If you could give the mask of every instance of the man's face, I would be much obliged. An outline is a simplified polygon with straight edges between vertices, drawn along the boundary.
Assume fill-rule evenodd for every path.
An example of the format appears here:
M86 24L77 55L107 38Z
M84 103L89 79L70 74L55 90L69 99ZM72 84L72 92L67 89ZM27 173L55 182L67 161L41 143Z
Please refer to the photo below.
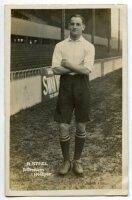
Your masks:
M79 17L72 17L70 23L69 24L69 28L70 32L73 37L78 37L82 35L82 31L85 29L85 25L83 23L81 18Z

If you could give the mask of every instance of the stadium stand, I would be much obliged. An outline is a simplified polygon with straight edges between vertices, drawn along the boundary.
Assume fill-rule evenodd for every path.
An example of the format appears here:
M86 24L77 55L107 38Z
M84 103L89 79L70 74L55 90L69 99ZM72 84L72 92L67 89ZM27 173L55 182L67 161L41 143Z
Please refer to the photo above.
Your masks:
M23 70L28 68L29 69L38 67L51 66L52 56L54 48L54 44L51 45L47 44L31 44L33 45L22 43L12 43L11 46L11 71L16 71ZM115 55L115 52L117 55L117 52L113 50L110 52L108 52L108 50L106 46L100 45L95 45L96 49L96 59L98 59L110 57ZM118 54L120 54L119 52Z
M32 10L26 10L12 10L11 37L11 59L10 57L11 64L11 68L10 66L11 71L17 71L42 67L51 66L52 56L55 44L61 41L61 25L62 21L61 16L61 10ZM99 59L118 56L122 53L116 49L108 48L108 38L110 30L110 9L104 9L102 10L96 10L96 15L98 16L96 20L96 40L94 43L96 51L95 55L95 59ZM92 14L91 10L83 10L86 20L87 18L86 29L84 34L87 39L92 43L91 34L92 26L91 24ZM76 11L70 10L66 10L66 15L65 20L68 21L69 16ZM101 29L98 28L98 26L102 26L105 31L101 32ZM78 10L81 15L82 10ZM65 31L66 32L69 30L65 29Z
M27 44L15 44L15 43L11 45L11 69L12 71L19 70L27 69L27 65L29 70L29 68L31 68L35 67L37 65L41 66L39 65L47 66L51 65L51 60L53 51L53 47L51 47L48 45L43 45L35 44L31 45Z

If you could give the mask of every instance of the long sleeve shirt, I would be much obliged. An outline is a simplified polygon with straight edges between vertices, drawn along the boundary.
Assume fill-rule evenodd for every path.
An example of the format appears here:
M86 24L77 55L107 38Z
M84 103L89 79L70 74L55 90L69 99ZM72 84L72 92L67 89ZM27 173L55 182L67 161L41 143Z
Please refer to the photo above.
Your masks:
M95 51L94 45L89 42L84 38L82 36L77 40L73 40L69 37L66 39L62 41L57 44L56 44L53 55L52 60L52 65L53 69L55 67L61 66L61 63L62 59L66 59L71 63L75 65L82 65L87 68L91 72L93 68L94 63ZM77 74L73 72L72 72L71 74Z

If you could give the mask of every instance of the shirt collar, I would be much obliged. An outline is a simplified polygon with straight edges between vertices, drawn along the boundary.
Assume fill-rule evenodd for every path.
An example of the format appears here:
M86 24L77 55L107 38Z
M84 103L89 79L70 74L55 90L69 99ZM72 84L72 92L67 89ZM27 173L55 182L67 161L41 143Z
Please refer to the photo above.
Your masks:
M83 41L83 36L79 36L81 37L77 40L74 41L76 42ZM69 41L73 41L69 35L68 40Z

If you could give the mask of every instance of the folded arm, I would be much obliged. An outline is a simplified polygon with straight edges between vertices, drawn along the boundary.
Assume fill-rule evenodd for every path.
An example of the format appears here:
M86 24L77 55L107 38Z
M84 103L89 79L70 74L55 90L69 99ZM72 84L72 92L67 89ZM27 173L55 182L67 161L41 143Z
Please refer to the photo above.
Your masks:
M62 60L62 65L65 69L72 70L74 72L78 73L79 74L83 74L88 75L91 71L82 64L78 65L75 65L71 63L66 60Z
M62 60L61 65L67 69L68 69L80 74L85 74L87 75L92 71L94 62L95 50L94 46L92 45L91 44L90 49L88 48L86 49L85 54L84 60L78 65L76 63L76 65L72 63L65 59Z
M53 70L54 74L57 75L67 74L73 72L73 71L69 69L62 66L56 66L58 67L54 67Z
M55 48L52 60L52 67L54 74L59 75L66 74L70 74L68 73L74 72L78 74L84 74L88 75L92 70L94 61L95 50L93 45L91 46L90 47L90 51L89 48L87 48L85 53L85 57L83 61L83 62L78 65L70 62L66 59L63 59L62 56L62 48L61 46L57 44Z

